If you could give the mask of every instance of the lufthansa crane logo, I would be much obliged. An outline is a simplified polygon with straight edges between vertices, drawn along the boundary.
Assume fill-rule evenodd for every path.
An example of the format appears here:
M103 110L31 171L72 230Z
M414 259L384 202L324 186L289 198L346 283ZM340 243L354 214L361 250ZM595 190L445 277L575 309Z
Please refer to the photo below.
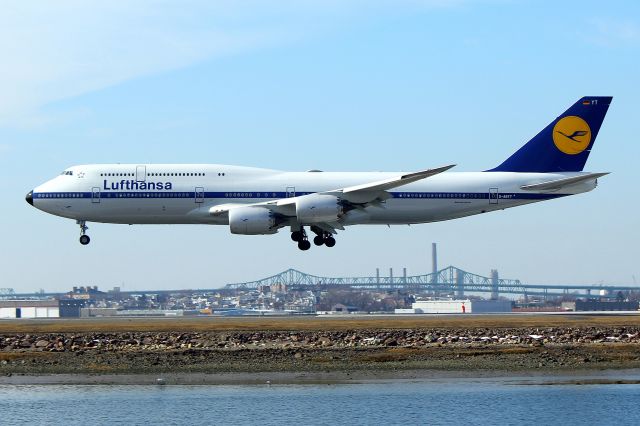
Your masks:
M566 116L559 120L553 128L553 141L557 148L565 154L574 155L581 153L588 147L591 140L591 131L589 126L586 121L579 117L575 116Z

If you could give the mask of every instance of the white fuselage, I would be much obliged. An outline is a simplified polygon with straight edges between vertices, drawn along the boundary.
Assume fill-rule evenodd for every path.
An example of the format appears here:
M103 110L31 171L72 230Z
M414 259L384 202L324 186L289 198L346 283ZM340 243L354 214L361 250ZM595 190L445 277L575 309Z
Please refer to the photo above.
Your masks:
M61 175L33 189L33 205L39 209L52 214L81 221L132 224L228 224L228 217L210 214L213 206L225 204L250 204L325 191L386 179L399 174L382 172L290 172L244 167L209 164L146 164L74 165ZM587 181L556 192L523 190L521 186L581 175L581 172L555 173L469 172L447 172L389 190L391 197L379 204L349 211L340 218L340 224L345 226L359 224L411 224L447 220L589 191L596 186L596 181Z

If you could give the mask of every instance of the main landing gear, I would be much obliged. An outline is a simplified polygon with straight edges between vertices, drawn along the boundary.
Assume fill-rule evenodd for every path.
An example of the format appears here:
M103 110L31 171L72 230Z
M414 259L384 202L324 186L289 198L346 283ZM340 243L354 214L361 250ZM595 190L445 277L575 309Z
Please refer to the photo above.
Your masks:
M84 245L88 245L90 242L90 238L87 234L86 236L86 231L88 230L88 226L86 226L86 222L83 220L78 220L77 223L80 227L80 239L79 237L80 244Z
M331 234L320 229L315 227L311 227L312 231L317 235L313 239L314 245L318 246L325 245L328 247L332 247L335 246L336 242L335 238ZM298 230L291 232L291 240L298 242L298 248L304 251L308 250L311 246L305 229L302 227Z
M292 240L297 242L298 243L298 247L299 249L304 251L308 250L311 246L304 228L300 228L300 230L296 231L292 231L291 236Z

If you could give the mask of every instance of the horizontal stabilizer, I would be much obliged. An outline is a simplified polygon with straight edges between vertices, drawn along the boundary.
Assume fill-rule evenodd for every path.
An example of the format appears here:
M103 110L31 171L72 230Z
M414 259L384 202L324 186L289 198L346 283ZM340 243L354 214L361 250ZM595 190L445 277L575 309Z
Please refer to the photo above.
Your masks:
M521 186L521 190L542 191L553 191L557 190L586 181L593 180L606 175L610 173L592 173L571 177L565 178L539 183L529 185L525 185Z

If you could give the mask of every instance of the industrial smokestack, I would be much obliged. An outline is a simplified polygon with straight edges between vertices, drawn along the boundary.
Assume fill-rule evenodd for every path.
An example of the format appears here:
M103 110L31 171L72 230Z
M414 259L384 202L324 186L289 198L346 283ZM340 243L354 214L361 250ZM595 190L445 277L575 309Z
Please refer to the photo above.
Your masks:
M497 300L499 296L499 277L498 270L492 268L491 273L491 285L492 289L491 296L491 300Z
M435 242L433 243L432 244L432 271L435 275L436 274L438 270L437 259L437 246Z
M459 300L464 298L464 288L465 272L461 270L456 268L455 270L456 290L456 296Z

